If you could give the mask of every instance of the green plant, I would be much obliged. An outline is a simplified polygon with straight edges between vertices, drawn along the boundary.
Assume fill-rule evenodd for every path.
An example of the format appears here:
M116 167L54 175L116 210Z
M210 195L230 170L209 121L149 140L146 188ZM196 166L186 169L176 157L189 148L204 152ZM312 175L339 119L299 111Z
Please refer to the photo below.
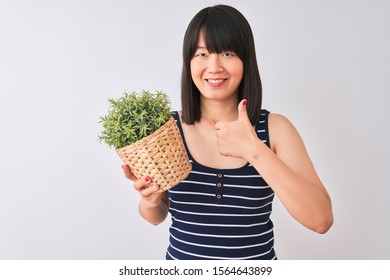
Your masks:
M149 91L143 91L140 93L134 92L124 92L120 98L116 99L109 99L110 107L108 114L100 118L103 129L99 135L100 142L104 141L108 146L118 149L134 143L143 138L151 134L168 121L171 116L171 102L168 95L160 90L153 93Z

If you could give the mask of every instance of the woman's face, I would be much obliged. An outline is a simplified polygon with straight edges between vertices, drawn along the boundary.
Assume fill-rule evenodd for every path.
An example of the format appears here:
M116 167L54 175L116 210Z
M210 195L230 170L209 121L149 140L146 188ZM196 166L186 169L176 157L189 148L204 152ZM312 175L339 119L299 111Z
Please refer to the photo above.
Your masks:
M243 63L239 57L234 52L228 51L221 53L209 53L204 42L201 31L198 37L197 49L194 56L191 60L190 65L192 79L202 95L202 99L222 100L226 100L238 95L238 88L241 82L243 75Z

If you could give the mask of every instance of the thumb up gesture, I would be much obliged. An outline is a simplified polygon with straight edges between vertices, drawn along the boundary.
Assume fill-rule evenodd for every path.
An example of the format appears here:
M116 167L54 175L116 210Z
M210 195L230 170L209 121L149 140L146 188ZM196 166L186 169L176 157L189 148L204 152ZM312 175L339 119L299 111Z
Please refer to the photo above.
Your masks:
M237 120L230 122L217 122L215 125L218 146L220 154L233 157L245 159L245 160L249 161L250 157L253 152L255 146L259 141L256 133L249 119L247 114L246 107L247 100L244 99L239 103L238 108L238 116Z

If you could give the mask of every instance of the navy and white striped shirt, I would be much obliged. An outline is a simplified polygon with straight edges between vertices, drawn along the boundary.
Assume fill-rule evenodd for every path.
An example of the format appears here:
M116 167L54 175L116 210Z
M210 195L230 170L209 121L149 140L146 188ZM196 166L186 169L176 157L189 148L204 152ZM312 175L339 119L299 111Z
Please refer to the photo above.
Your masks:
M191 155L185 142L178 113L174 111L173 115L176 120L184 141L187 152L192 165L192 172L180 184L169 190L170 211L172 219L172 224L170 228L170 240L165 259L275 259L273 224L270 218L274 193L254 167L247 163L244 167L233 169L218 169L207 167L196 162ZM269 146L268 123L269 111L263 110L260 122L256 126L256 131L259 138Z

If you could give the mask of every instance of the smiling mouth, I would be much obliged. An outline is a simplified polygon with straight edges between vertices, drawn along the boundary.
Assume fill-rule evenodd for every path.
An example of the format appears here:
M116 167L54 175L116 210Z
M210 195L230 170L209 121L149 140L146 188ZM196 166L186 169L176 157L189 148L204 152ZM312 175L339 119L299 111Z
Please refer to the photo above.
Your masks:
M222 83L224 80L225 79L206 79L209 83L214 84Z
M210 86L214 87L218 87L224 84L224 83L226 79L206 79L206 80Z

